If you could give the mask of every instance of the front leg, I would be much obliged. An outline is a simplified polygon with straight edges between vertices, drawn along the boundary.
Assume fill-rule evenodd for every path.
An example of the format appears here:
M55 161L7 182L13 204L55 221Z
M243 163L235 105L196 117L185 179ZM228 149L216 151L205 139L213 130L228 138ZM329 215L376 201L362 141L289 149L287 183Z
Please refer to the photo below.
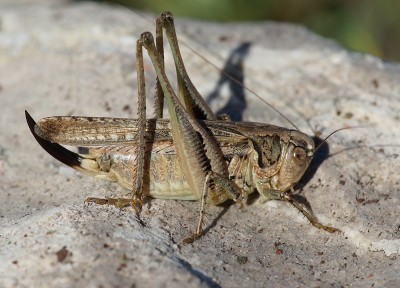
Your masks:
M308 221L315 227L326 231L332 233L336 232L340 232L340 230L336 228L329 226L324 225L320 223L316 217L315 217L302 207L299 203L295 201L291 195L291 191L289 190L284 192L282 191L271 189L266 187L263 189L259 189L262 191L259 191L261 195L265 197L264 201L274 200L278 200L288 202L307 218Z

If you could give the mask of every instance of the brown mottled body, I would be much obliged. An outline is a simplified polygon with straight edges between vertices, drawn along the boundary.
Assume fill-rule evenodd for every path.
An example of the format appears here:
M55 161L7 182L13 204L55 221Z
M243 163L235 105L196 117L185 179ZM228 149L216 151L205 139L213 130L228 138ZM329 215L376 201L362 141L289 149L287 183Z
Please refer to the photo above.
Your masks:
M130 167L136 167L137 120L132 119L91 117L68 117L63 116L42 118L35 127L36 134L50 142L87 148L82 156L81 166L87 168L86 172L98 178L119 183L124 188L132 190L136 174L131 172ZM288 188L279 183L273 183L282 165L281 151L286 149L292 133L299 134L300 132L266 124L250 122L229 122L217 121L201 121L209 130L218 142L228 166L230 178L247 194L253 193L256 189L252 179L254 167L258 166L253 164L252 156L257 153L260 164L267 172L262 175L264 182L275 189ZM146 135L146 153L152 153L145 173L143 191L144 195L155 198L189 200L199 200L201 196L193 193L188 185L177 158L169 120L165 119L148 119L146 123L146 132L155 131ZM228 199L227 195L222 193L216 195L214 190L208 196L208 204L217 205Z

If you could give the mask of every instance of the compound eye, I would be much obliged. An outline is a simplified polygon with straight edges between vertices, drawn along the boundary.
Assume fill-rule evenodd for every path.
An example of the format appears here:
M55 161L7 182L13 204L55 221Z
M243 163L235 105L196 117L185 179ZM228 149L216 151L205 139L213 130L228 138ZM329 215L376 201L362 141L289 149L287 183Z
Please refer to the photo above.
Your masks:
M295 147L293 151L293 158L295 163L300 166L305 162L307 157L305 149L300 147Z

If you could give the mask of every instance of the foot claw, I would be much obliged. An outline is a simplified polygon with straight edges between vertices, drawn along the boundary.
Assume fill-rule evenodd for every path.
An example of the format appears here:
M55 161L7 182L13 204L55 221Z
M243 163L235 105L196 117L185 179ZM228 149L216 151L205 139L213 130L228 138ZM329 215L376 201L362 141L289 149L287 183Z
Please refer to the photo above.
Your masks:
M189 244L193 243L196 240L200 238L203 234L204 233L196 233L194 234L189 237L182 240L182 243L186 245Z
M102 205L109 204L109 203L108 199L100 198L89 197L84 200L84 204L85 204L89 205L93 203L98 205Z

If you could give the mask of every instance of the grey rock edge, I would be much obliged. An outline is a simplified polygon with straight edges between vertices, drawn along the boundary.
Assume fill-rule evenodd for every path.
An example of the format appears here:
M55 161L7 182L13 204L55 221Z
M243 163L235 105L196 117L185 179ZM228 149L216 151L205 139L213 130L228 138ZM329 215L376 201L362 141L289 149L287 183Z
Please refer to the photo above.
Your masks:
M209 231L202 239L185 247L179 242L195 228L199 202L149 200L141 216L144 226L139 223L132 210L92 205L84 208L83 202L86 197L124 196L127 192L117 185L83 176L60 164L40 148L30 133L24 118L25 108L35 119L56 115L135 117L136 97L135 41L144 30L154 31L154 24L132 12L119 8L93 4L52 4L0 5L0 287L169 287L266 287L366 286L393 287L399 285L400 221L399 215L400 127L400 65L386 63L372 56L353 53L298 26L273 23L223 25L177 20L178 38L222 68L234 50L247 49L242 64L245 84L290 118L303 131L312 134L315 127L325 135L337 128L362 125L367 127L339 132L329 139L329 147L321 150L297 193L307 199L317 217L324 223L342 229L342 234L331 234L315 229L293 208L279 202L260 203L256 201L241 208L235 205L208 208L205 223ZM220 73L183 46L183 58L196 86L208 100L215 89L221 93L209 103L215 111L223 111L230 97L236 101L228 84L217 89ZM246 91L244 111L232 110L244 119L290 127L285 121L254 96ZM153 95L154 73L148 60L146 69L148 95ZM168 74L173 71L170 55L167 59ZM152 106L152 97L148 97L148 107Z

